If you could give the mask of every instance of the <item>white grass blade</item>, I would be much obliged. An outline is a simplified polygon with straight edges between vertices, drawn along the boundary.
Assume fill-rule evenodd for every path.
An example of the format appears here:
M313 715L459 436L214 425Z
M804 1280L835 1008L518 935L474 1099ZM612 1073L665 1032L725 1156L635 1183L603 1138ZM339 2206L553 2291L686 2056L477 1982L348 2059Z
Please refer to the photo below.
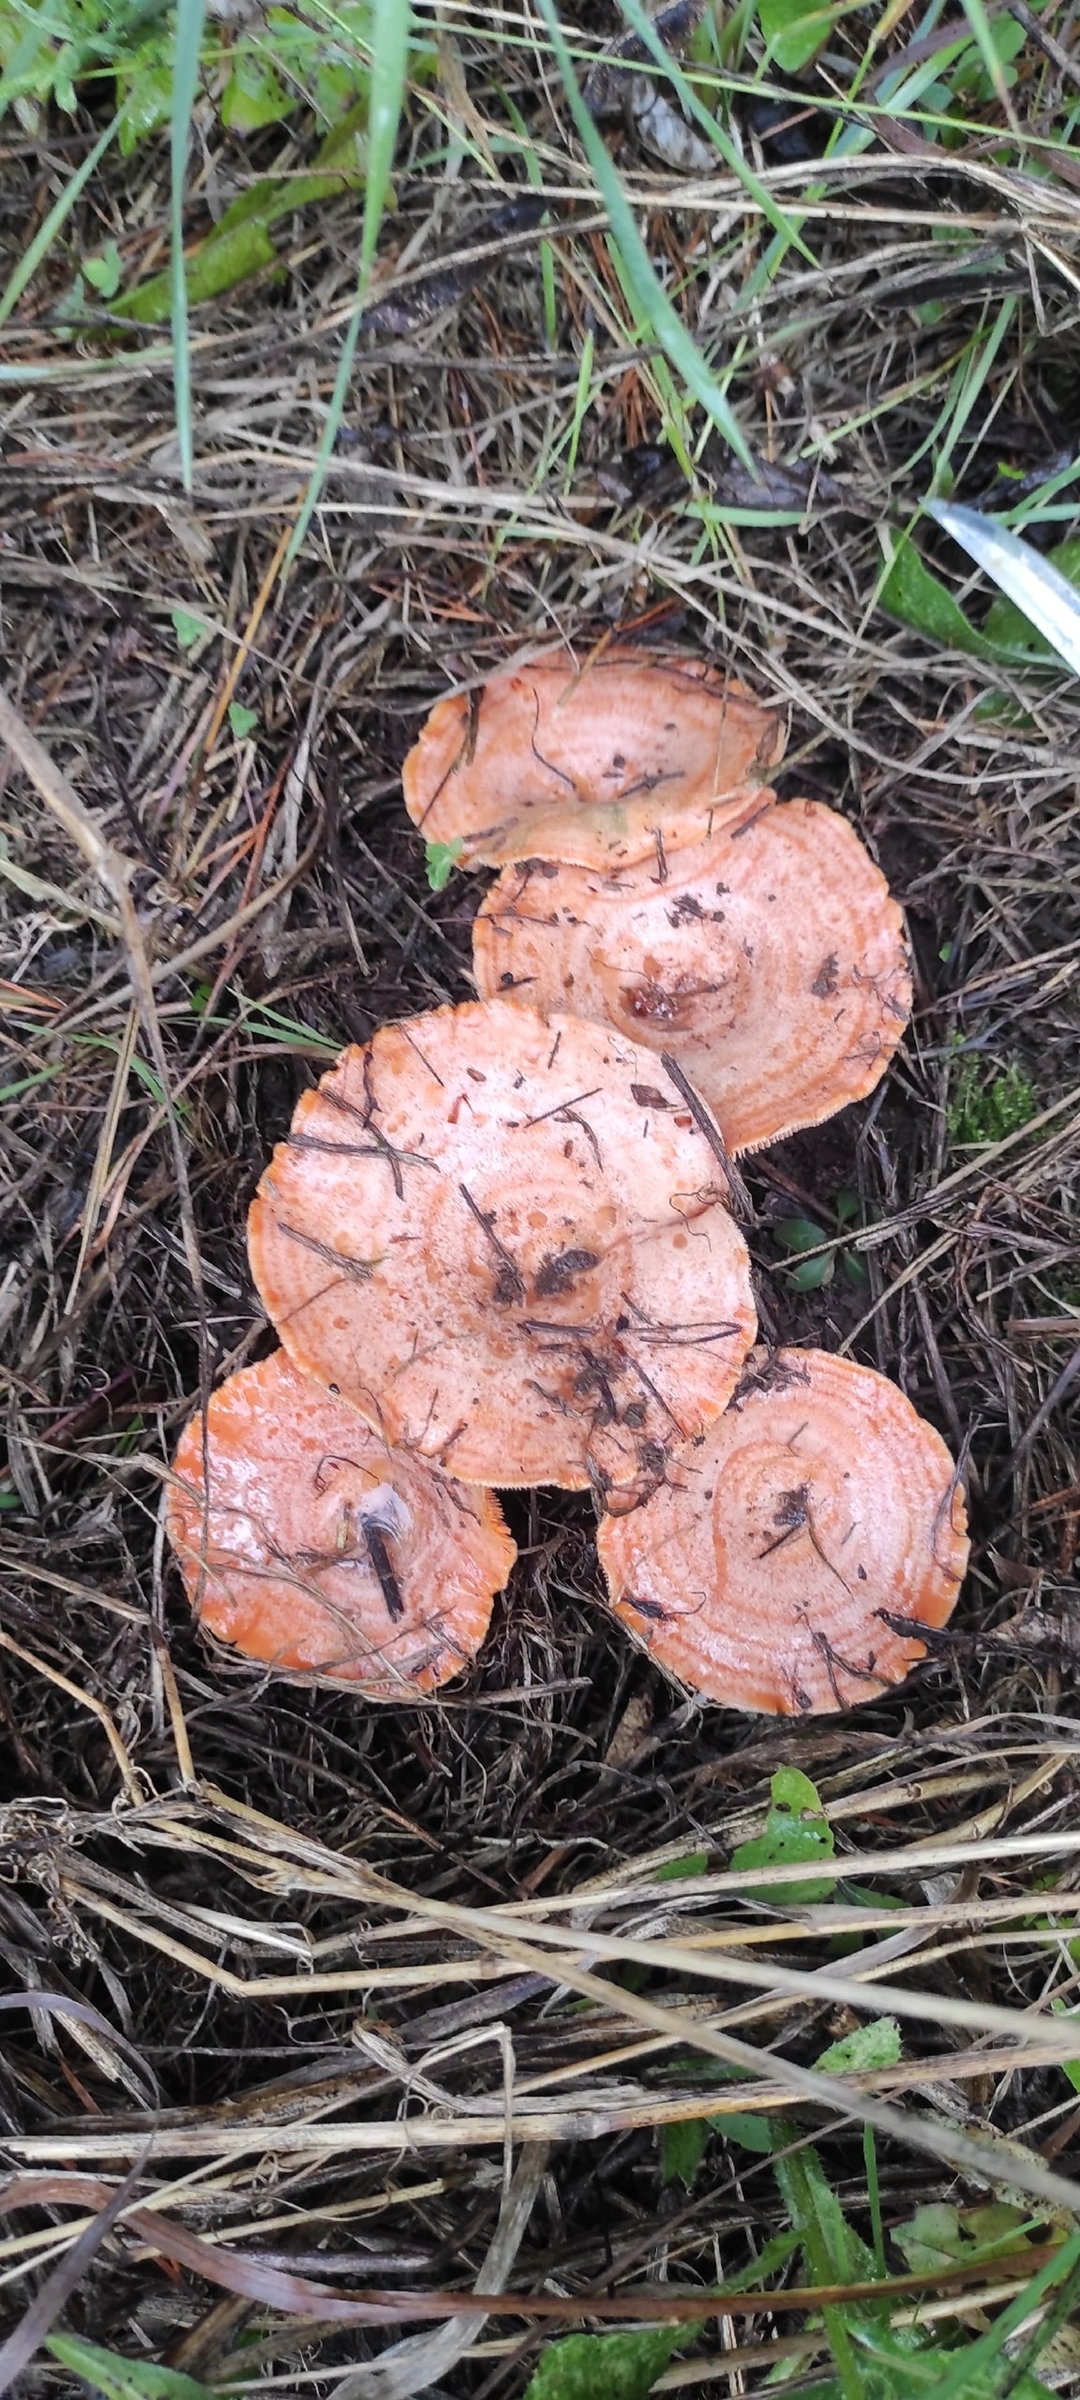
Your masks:
M936 499L925 502L926 510L1033 623L1073 673L1080 675L1080 595L1055 567L1007 527L967 507Z

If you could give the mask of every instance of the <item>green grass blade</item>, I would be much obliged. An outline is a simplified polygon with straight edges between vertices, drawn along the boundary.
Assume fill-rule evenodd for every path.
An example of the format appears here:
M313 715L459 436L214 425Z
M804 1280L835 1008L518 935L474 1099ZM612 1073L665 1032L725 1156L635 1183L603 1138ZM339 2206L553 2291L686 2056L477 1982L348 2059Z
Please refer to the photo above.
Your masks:
M721 121L710 113L676 58L667 51L639 0L619 0L619 6L629 25L659 65L675 91L684 110L696 122L777 233L799 250L813 270L819 263L802 238L797 227L765 187L733 143Z
M1015 295L1009 295L1002 302L994 322L970 359L936 464L934 481L935 491L939 489L943 472L985 385L1001 344L1015 317L1018 303Z
M15 267L0 297L0 327L4 324L18 302L115 136L120 120L118 114L107 127L63 190Z
M590 327L586 332L582 346L578 380L567 448L565 486L567 493L571 490L576 466L582 428L589 406L596 341Z
M915 450L903 462L903 474L910 474L928 453L936 454L935 479L931 495L936 496L940 478L984 386L1002 341L1016 314L1017 302L1014 294L1006 297L990 330L983 325L971 336L955 366L948 394L932 425Z
M390 185L396 143L405 97L412 18L411 0L374 0L373 17L368 156L356 300L344 339L334 387L315 462L284 562L287 568L299 552L315 510L342 419L369 280Z
M374 0L373 12L368 165L361 240L361 284L366 284L374 258L390 185L397 138L404 102L412 18L410 0Z
M888 2271L886 2255L875 2136L873 2126L865 2125L863 2131L864 2162L867 2182L867 2193L876 2275L883 2280Z
M1063 489L1080 477L1080 460L1076 460L1058 471L1011 509L1006 506L996 508L994 512L1004 524L1018 530L1030 522L1038 523L1071 518L1077 513L1077 503L1064 506L1059 510L1049 505ZM1003 497L1007 497L1007 484L1004 484Z
M679 317L655 271L615 165L585 103L553 0L537 0L567 95L574 122L608 214L619 269L628 295L652 331L686 386L751 475L758 474L751 453L733 411L701 353Z
M183 237L183 201L191 121L197 89L206 0L177 0L171 131L171 206L170 211L173 366L176 420L182 479L185 490L190 493L193 485L193 440L187 292Z

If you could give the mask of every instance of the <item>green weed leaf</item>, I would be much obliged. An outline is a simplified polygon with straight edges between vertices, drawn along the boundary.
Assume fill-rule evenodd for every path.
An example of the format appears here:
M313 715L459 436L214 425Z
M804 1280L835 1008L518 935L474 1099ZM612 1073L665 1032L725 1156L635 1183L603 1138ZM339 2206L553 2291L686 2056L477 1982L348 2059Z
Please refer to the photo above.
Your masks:
M124 157L130 156L139 143L168 123L171 104L173 75L173 39L171 23L167 32L149 39L132 53L117 60L117 95L120 108L120 150Z
M999 2202L962 2210L950 2203L927 2203L917 2209L912 2219L894 2228L892 2237L911 2273L932 2273L949 2264L978 2263L999 2254L1030 2248L1030 2230L1034 2222L1029 2212L1009 2203Z
M232 701L228 708L228 720L231 732L236 740L242 740L255 729L259 722L259 712L236 701Z
M708 1853L697 1851L665 1862L654 1871L653 1880L662 1881L701 1875L706 1871L708 1864Z
M50 2336L45 2346L58 2363L83 2379L102 2400L222 2400L222 2395L186 2375L144 2360L130 2361L71 2334Z
M788 1275L788 1281L794 1289L805 1292L816 1290L827 1286L832 1280L835 1270L835 1257L831 1252L790 1268Z
M766 2117L745 2112L733 2112L710 2121L716 2130L721 2131L727 2139L757 2154L769 2154L777 2145L777 2134L774 2121Z
M812 1248L828 1239L826 1232L810 1220L803 1218L776 1221L773 1228L777 1241L786 1249L792 1252L801 1252Z
M1017 72L1012 63L1018 57L1027 37L1025 29L1016 17L1006 14L986 23L987 48L985 53L975 41L963 51L948 79L952 94L961 95L968 101L989 102L1002 81L1008 89L1017 83ZM990 59L996 63L996 74L990 73Z
M191 307L207 301L277 262L269 229L279 220L324 199L362 188L366 158L367 101L358 104L327 138L307 175L261 180L233 201L209 236L187 259L188 296ZM168 274L149 278L119 301L117 312L143 323L162 323L168 318L170 302Z
M1016 82L1016 74L1007 72L1007 65L1023 45L1026 35L1015 19L1007 16L995 25L990 20L983 0L964 0L964 11L975 37L970 64L966 64L968 53L964 53L952 78L954 89L974 98L988 98L993 91L1008 116L1009 106L1007 96L1009 85Z
M927 568L909 536L903 535L896 543L885 579L879 591L879 603L884 612L946 648L982 658L994 656L992 646L977 632L944 584Z
M297 106L297 95L283 85L261 43L242 39L233 48L231 72L220 103L222 121L231 130L245 135L287 117Z
M897 2021L890 2017L883 2017L858 2026L852 2033L829 2046L816 2061L817 2071L828 2073L860 2072L890 2067L898 2063L901 2055L901 2038Z
M846 2219L816 2150L809 2145L785 2158L775 2157L772 2169L794 2231L799 2237L810 2282L820 2284L874 2280L874 2254ZM877 2303L863 2303L851 2305L852 2316L880 2314Z
M425 857L427 881L432 892L440 892L445 888L463 850L463 837L456 837L449 843L434 841L425 843Z
M110 240L100 256L84 259L82 266L82 271L87 280L103 299L110 300L118 290L122 275L122 262L119 250L114 240Z
M891 2333L882 2325L869 2322L852 2326L853 2344L859 2356L860 2390L871 2400L938 2400L947 2390L950 2400L1051 2400L1050 2388L1006 2358L991 2360L972 2356L973 2344L966 2349L939 2349L928 2346L925 2337L913 2332ZM802 2400L825 2400L815 2391L803 2391ZM835 2400L848 2400L848 2395L834 2385Z
M736 1847L729 1864L734 1871L832 1859L835 1847L832 1829L825 1818L816 1786L797 1769L783 1767L772 1779L770 1808L764 1834ZM816 1878L784 1885L752 1887L748 1895L781 1906L817 1902L832 1894L833 1881Z
M827 39L839 14L838 8L820 4L822 0L759 0L759 22L772 59L784 73L796 74L811 61Z
M782 1247L794 1253L807 1251L827 1241L828 1237L825 1231L807 1218L776 1221L773 1227L775 1237ZM823 1288L831 1282L835 1269L835 1255L831 1252L825 1252L820 1256L808 1258L788 1271L787 1280L794 1289L805 1292Z
M679 2335L679 2328L669 2327L598 2336L572 2335L551 2345L543 2354L525 2393L525 2400L644 2400L669 2363Z
M662 2127L660 2139L660 2162L661 2180L665 2185L678 2177L688 2190L692 2185L708 2143L710 2124L708 2118L680 2120Z
M574 2335L555 2343L545 2352L526 2391L525 2400L643 2400L667 2365L674 2350L697 2336L697 2324L599 2336ZM799 2245L797 2234L784 2232L770 2237L746 2267L725 2279L723 2289L730 2294L760 2287L785 2267Z

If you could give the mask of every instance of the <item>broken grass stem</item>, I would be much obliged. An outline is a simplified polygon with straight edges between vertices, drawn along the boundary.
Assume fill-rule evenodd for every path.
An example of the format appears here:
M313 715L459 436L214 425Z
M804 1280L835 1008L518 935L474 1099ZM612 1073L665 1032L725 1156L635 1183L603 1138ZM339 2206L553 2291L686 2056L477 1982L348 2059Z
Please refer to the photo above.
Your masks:
M728 1188L732 1212L740 1222L753 1222L755 1212L749 1191L738 1169L730 1158L720 1130L715 1120L689 1081L680 1065L670 1053L662 1052L661 1064L681 1096L722 1169Z

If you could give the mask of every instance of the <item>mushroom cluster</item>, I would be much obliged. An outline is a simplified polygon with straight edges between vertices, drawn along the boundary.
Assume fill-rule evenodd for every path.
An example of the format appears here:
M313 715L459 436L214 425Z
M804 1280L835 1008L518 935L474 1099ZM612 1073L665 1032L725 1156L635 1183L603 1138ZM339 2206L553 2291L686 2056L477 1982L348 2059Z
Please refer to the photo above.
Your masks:
M794 1714L845 1708L903 1678L950 1614L968 1561L963 1494L946 1448L897 1388L875 1372L817 1352L755 1350L756 1316L732 1156L822 1120L875 1087L901 1039L912 999L900 911L852 827L812 800L781 801L761 779L783 752L779 720L708 663L610 647L582 665L561 649L436 706L404 766L404 797L414 824L469 865L500 870L474 922L476 1000L384 1026L304 1094L260 1184L248 1219L251 1272L282 1349L230 1378L183 1432L168 1495L168 1527L196 1614L215 1636L276 1672L330 1679L384 1703L431 1691L474 1657L515 1556L494 1489L546 1484L593 1493L610 1608L659 1664L693 1690L743 1708Z

